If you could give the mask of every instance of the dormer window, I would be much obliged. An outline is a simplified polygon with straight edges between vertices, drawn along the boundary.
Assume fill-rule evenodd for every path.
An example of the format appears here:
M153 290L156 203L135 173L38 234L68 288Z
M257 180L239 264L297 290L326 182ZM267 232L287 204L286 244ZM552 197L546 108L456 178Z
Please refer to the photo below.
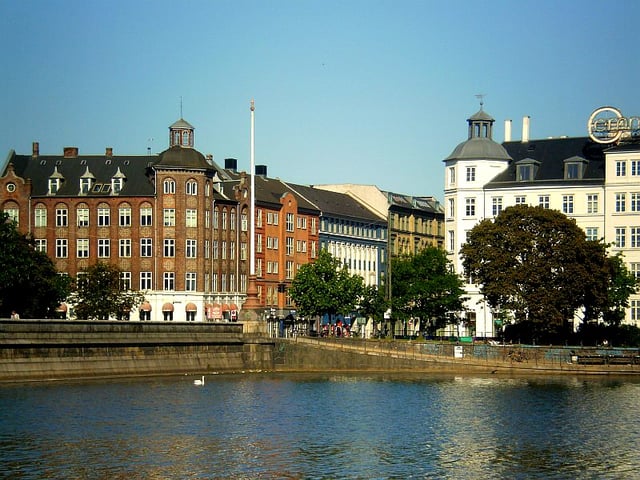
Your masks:
M55 165L54 171L51 175L48 180L48 195L55 195L60 189L64 178L58 171Z
M121 172L119 166L111 181L111 188L112 194L119 194L123 187L126 176Z
M575 156L564 160L564 178L574 180L583 178L584 171L586 170L586 166L588 162L586 159L579 157Z
M83 174L80 178L80 195L86 195L91 191L92 187L95 182L95 177L90 173L88 166Z
M516 180L519 182L526 182L533 181L536 177L540 162L530 158L526 158L516 163Z

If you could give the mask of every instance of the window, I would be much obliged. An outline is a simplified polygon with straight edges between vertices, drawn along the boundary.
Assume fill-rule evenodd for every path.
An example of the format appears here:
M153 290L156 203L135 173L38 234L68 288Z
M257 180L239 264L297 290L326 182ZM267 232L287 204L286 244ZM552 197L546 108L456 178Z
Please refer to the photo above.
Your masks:
M574 196L572 195L563 195L563 200L562 209L563 213L568 214L573 214L574 210Z
M76 217L77 226L81 228L84 227L88 227L89 225L89 209L84 207L83 207L77 209L76 214L77 219Z
M170 291L175 290L175 273L173 272L164 272L163 275L163 289L166 291Z
M640 227L631 227L630 230L630 236L631 248L640 248Z
M210 258L211 252L211 247L210 240L205 240L205 258L208 259Z
M453 198L449 198L448 201L448 206L449 218L455 218L455 199Z
M221 259L226 259L227 257L227 243L226 241L222 241L221 246Z
M587 240L591 240L596 241L599 239L598 234L598 228L596 227L587 227L585 230Z
M205 210L205 228L208 229L210 228L210 210L206 209L208 210Z
M142 207L140 210L140 225L143 226L152 226L152 208L150 207Z
M47 240L45 239L35 239L35 250L46 254L47 252Z
M186 227L193 227L193 228L197 227L197 210L193 209L187 209L186 212Z
M49 179L48 188L48 193L51 194L56 194L60 187L61 182L59 178L51 178Z
M56 258L67 258L68 256L68 240L66 239L56 239Z
M218 240L213 240L213 259L218 259L219 257L219 247Z
M634 212L640 212L640 193L631 193L630 198L631 196L631 211Z
M226 230L227 228L227 211L225 207L222 212L222 230Z
M14 222L18 225L19 223L19 208L8 207L4 209L4 213L8 215L9 219Z
M539 206L543 208L548 209L550 208L550 199L548 195L540 195L538 199L539 201Z
M297 228L306 230L307 228L307 218L304 216L300 216L300 214L297 218Z
M235 209L231 209L230 214L230 230L236 230L236 213Z
M236 245L235 241L230 241L229 244L229 257L232 261L233 260L236 258Z
M171 179L165 179L163 183L163 193L166 194L175 194L175 181Z
M267 212L267 224L270 225L278 225L279 223L279 216L277 212Z
M57 208L56 211L56 227L67 227L68 225L68 210L65 208Z
M241 231L246 232L248 229L248 222L247 213L245 212L244 211L241 215Z
M98 209L98 226L109 226L110 224L110 212L109 208L103 207L99 208Z
M91 178L86 177L80 179L80 193L85 195L89 193L91 189L91 182L92 182Z
M468 216L475 216L475 198L466 198L465 201L465 215Z
M634 324L635 323L639 320L640 320L640 300L631 300L630 303L630 310L631 320Z
M257 258L256 261L255 267L256 269L256 275L258 278L262 277L263 273L262 274L263 267L262 269L263 264L263 260L261 258Z
M640 176L640 160L632 160L631 163L631 175L634 176Z
M576 179L580 178L579 175L579 164L575 163L569 163L564 167L566 168L565 177L568 179Z
M516 196L515 199L515 204L518 205L526 205L526 196Z
M117 178L113 178L111 182L111 185L113 193L116 194L120 193L122 189L124 180L121 176Z
M140 256L143 257L151 257L152 255L152 238L141 238L140 241Z
M164 257L175 257L175 239L164 239Z
M615 196L615 211L618 212L624 212L626 209L626 194L624 193L617 193Z
M619 177L626 176L626 161L616 161L615 165L616 169L616 176Z
M126 271L122 271L120 275L120 286L121 290L130 290L131 288L131 272Z
M152 288L152 272L144 271L140 273L140 290L151 290Z
M197 277L196 272L187 272L185 276L185 290L188 291L196 291L196 281Z
M126 206L128 207L120 207L119 210L119 226L124 227L130 227L131 225L131 207Z
M216 209L213 214L213 228L217 229L219 225L219 211Z
M517 180L522 182L529 181L533 180L533 165L529 164L517 165Z
M88 258L89 256L89 239L78 239L76 244L77 248L77 250L76 254L77 258Z
M193 180L189 180L186 184L186 194L189 195L197 195L198 187L197 189L198 185L197 182Z
M616 227L615 230L615 246L619 248L624 248L626 245L626 227Z
M119 239L119 256L122 257L131 257L131 239Z
M286 216L286 231L289 232L293 232L294 230L294 214L292 213L287 213Z
M598 195L596 194L588 194L587 197L587 213L592 214L598 213Z
M262 213L262 209L256 209L255 214L255 219L256 225L257 227L261 227L263 226Z
M37 227L46 227L47 225L47 212L46 208L38 207L35 209L34 220L34 226Z
M469 182L474 182L476 179L476 167L467 167L466 170L466 181Z
M296 243L296 251L299 253L306 253L307 251L307 241L305 240L297 240Z
M629 266L629 270L632 275L637 279L640 279L640 263L635 262L631 262Z
M449 176L449 184L451 185L455 184L456 178L455 171L455 167L450 167L448 168Z
M286 255L288 256L292 256L294 252L294 238L292 237L286 237Z
M106 258L110 257L110 239L98 239L98 257L101 258Z
M257 234L256 237L256 252L258 253L262 253L263 251L263 238L262 234Z
M241 242L240 245L241 245L240 252L240 260L247 260L247 243L245 242Z
M294 275L294 262L292 261L287 261L286 264L286 269L285 276L286 274L286 279L290 280L293 279Z
M496 216L500 214L503 209L502 197L493 197L492 200L492 212L493 216Z
M189 258L196 258L197 254L197 241L193 239L187 239L186 242L186 257Z
M169 208L165 209L163 209L163 222L165 227L175 226L175 209Z

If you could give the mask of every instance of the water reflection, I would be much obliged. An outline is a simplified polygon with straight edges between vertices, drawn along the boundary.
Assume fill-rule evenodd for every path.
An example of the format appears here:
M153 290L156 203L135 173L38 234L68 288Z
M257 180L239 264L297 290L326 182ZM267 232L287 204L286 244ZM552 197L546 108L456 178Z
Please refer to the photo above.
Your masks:
M209 376L204 387L193 388L192 377L182 377L96 382L0 386L0 475L15 478L446 478L629 478L640 465L636 444L640 438L637 414L640 386L637 379L623 378L536 377L387 375L263 375Z

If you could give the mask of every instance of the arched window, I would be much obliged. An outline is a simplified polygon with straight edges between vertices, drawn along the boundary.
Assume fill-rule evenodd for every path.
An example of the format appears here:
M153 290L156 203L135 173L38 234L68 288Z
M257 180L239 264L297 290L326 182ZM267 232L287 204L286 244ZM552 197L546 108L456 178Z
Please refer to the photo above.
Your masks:
M166 194L175 194L175 181L172 179L165 179L163 183L163 193Z
M198 185L196 181L194 180L188 180L186 183L186 194L189 195L197 195Z

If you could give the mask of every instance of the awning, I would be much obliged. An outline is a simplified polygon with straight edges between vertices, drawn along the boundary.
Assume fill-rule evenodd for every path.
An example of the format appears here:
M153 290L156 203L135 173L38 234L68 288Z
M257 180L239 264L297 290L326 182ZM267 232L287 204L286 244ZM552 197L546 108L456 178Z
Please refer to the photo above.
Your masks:
M185 310L187 312L196 312L197 310L197 306L193 303L189 302L191 303L187 303Z
M152 309L151 305L148 301L144 301L146 302L143 302L140 308L141 311L150 312Z
M62 312L66 313L68 309L66 303L62 303L56 308L56 312Z
M222 310L223 312L231 310L230 309L230 308L228 304L222 304Z
M173 312L174 310L174 305L171 303L168 302L163 305L162 310L164 312Z
M237 306L237 305L232 303L232 304L229 305L231 311L235 310L235 311L239 310Z

